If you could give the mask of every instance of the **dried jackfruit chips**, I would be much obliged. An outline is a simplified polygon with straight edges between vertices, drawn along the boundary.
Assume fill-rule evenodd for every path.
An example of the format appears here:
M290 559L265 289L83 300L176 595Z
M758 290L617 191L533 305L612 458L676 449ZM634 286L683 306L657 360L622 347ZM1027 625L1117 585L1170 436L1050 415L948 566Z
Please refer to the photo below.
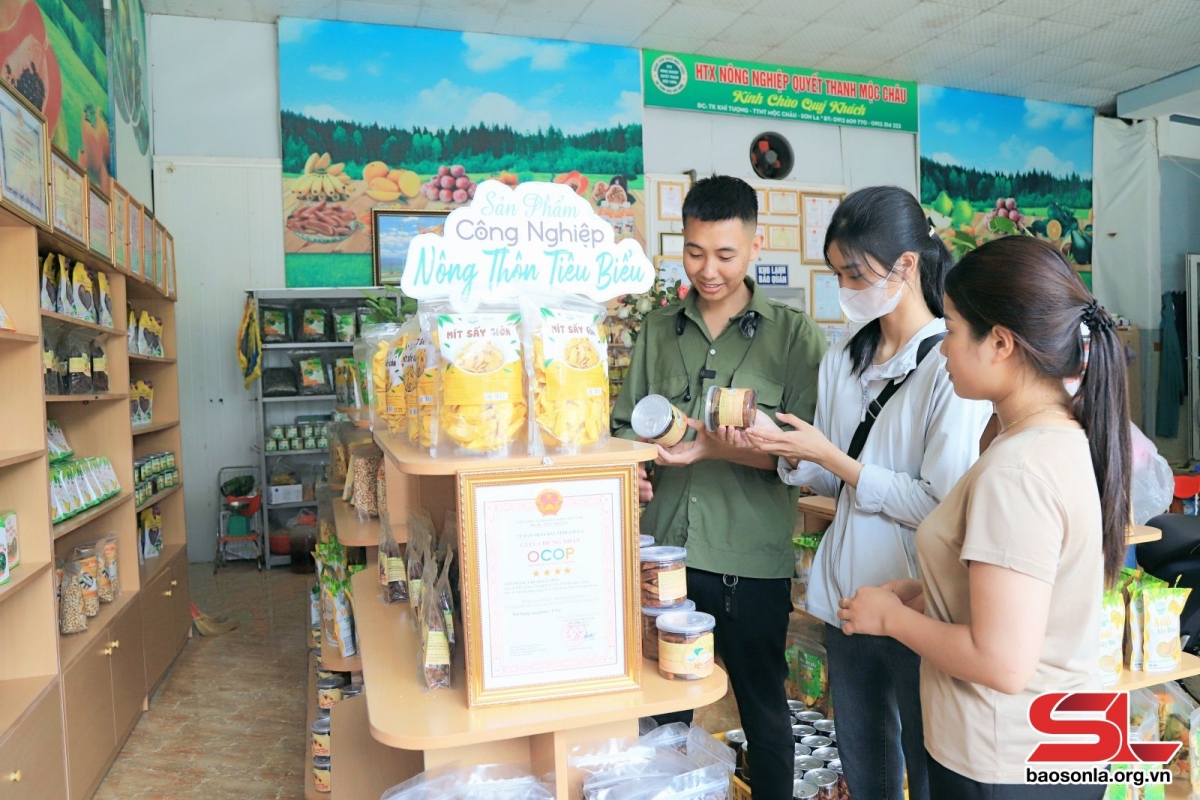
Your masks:
M608 439L610 413L607 345L600 331L601 310L574 310L565 308L540 306L526 310L526 321L530 329L527 345L532 352L530 373L535 422L544 446L562 452L575 452L580 448L603 443Z
M423 327L435 335L442 364L438 386L438 421L440 430L461 451L506 456L525 426L528 409L525 394L521 338L521 314L503 313L429 314Z

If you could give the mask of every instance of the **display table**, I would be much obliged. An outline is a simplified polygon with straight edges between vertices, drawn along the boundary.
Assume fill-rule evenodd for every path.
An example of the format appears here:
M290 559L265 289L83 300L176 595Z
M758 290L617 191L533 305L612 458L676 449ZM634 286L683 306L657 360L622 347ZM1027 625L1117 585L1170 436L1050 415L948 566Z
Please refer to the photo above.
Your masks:
M373 739L398 750L393 767L404 766L387 777L395 782L423 770L454 764L514 763L531 766L534 774L556 773L558 798L579 798L582 775L570 775L565 761L572 746L616 737L637 736L639 718L702 707L716 702L727 693L727 674L718 666L710 677L699 681L670 681L661 677L654 662L642 661L641 688L588 696L471 708L468 704L464 658L453 663L453 688L427 692L419 679L418 656L421 645L408 603L383 604L379 598L378 576L371 568L353 576L355 615L366 693L365 723ZM614 439L602 452L548 459L529 457L502 459L434 459L385 434L375 436L385 455L389 507L400 518L401 509L425 508L440 530L447 515L457 518L458 473L544 467L583 467L631 464L652 459L656 449L643 444ZM368 768L367 758L338 751L338 772ZM406 534L401 526L393 526L398 540ZM636 548L637 527L630 531Z

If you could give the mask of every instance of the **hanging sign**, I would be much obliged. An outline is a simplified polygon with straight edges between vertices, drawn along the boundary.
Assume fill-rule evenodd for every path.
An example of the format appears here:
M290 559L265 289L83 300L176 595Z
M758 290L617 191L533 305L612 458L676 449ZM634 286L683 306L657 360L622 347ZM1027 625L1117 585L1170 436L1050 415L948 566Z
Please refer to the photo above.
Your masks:
M918 131L917 83L874 78L855 75L651 50L643 50L644 105L658 107L910 132Z
M515 298L528 290L585 296L602 303L623 294L642 294L652 287L655 269L638 243L630 238L616 243L612 226L597 215L592 206L567 185L541 182L524 182L514 188L493 179L480 183L470 205L454 210L445 221L444 234L420 234L412 239L400 284L404 295L421 300L446 299L460 312L472 311L480 302L495 302Z

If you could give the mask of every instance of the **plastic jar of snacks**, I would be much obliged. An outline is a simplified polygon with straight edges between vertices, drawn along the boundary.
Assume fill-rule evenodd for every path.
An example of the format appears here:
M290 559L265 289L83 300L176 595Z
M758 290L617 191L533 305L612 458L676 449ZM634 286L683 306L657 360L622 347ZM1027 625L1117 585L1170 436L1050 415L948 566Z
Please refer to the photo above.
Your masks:
M311 724L312 752L314 756L330 756L330 731L331 723L328 717L314 719L316 720Z
M666 447L671 447L682 441L688 429L688 418L666 398L660 395L648 395L637 403L631 415L631 425L638 436L653 443Z
M714 638L715 618L711 615L698 612L672 612L663 614L657 618L659 658L659 674L669 680L701 680L712 675L714 667Z
M650 547L655 545L655 540L652 535L640 534L639 547L641 548Z
M322 708L331 708L342 700L343 688L345 681L342 677L336 675L318 679L317 684L318 706Z
M331 790L331 762L329 756L313 756L312 765L314 777L314 788L317 792L324 793L329 793Z
M683 547L653 546L641 549L641 606L646 607L669 607L681 604L687 598L687 587L685 563L687 552Z
M724 388L714 386L709 388L706 394L704 412L705 427L711 432L715 432L720 425L742 429L752 426L757 412L757 395L754 389Z
M643 657L652 660L658 661L658 632L656 624L658 617L665 613L680 611L694 611L696 607L694 602L686 599L682 604L671 607L642 607L642 643Z

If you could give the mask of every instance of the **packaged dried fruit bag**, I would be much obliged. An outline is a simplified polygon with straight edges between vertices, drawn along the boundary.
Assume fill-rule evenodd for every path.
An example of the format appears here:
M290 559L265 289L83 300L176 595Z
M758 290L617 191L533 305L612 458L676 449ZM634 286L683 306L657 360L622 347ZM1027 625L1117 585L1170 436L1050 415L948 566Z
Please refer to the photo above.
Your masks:
M326 364L321 354L314 351L300 351L291 354L291 359L295 365L298 377L298 391L301 396L324 396L333 394L333 389Z
M1101 682L1106 686L1116 685L1123 672L1123 640L1125 617L1125 604L1118 586L1104 593L1102 603L1100 625L1100 654L1099 661Z
M386 385L384 401L384 419L389 433L396 435L407 434L407 401L404 368L404 358L410 347L415 346L415 340L419 327L414 319L402 326L389 345L386 357Z
M432 426L437 377L440 364L440 359L437 348L433 346L431 337L419 328L413 335L413 345L407 349L402 364L406 401L406 432L410 443L422 448L430 448L433 444Z
M363 332L363 340L368 362L369 378L366 382L368 390L367 404L368 403L372 430L381 432L386 429L387 397L387 390L389 382L387 361L392 342L399 333L401 326L393 323L367 325Z
M432 440L434 456L440 443L456 454L506 457L512 452L526 426L527 413L521 339L521 314L511 309L498 307L468 314L452 313L449 308L435 306L422 313L422 328L434 337L442 361L435 396L436 415L434 420L439 432Z
M1192 589L1186 588L1173 588L1159 586L1141 590L1145 606L1144 613L1145 626L1144 635L1144 670L1148 672L1172 671L1178 668L1181 657L1180 628L1180 616Z
M1144 668L1144 637L1145 611L1143 589L1167 586L1166 582L1139 569L1124 568L1122 572L1121 585L1127 608L1124 650L1126 666L1131 670L1140 671Z
M533 297L523 303L527 373L530 382L535 424L539 432L534 444L558 453L574 453L583 448L606 443L609 437L610 415L607 343L599 330L606 312L601 306L579 298L543 302Z

